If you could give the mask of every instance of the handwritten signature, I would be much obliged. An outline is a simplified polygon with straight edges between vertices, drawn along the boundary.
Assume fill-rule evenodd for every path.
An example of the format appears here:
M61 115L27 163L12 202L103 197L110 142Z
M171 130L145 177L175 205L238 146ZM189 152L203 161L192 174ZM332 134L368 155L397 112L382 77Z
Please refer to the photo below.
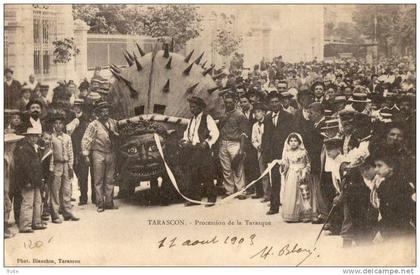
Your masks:
M23 243L25 249L33 249L40 248L45 244L52 243L50 242L54 239L53 238L54 237L49 238L47 242L44 243L44 242L40 240L36 241L29 240L29 241Z
M313 255L316 249L317 248L311 249L313 250L301 247L297 242L296 244L292 245L291 244L287 244L283 246L279 249L272 246L266 246L250 257L250 259L259 258L266 260L271 257L273 256L282 257L291 255L296 254L301 254L305 257L295 266L299 266L304 263L307 259Z

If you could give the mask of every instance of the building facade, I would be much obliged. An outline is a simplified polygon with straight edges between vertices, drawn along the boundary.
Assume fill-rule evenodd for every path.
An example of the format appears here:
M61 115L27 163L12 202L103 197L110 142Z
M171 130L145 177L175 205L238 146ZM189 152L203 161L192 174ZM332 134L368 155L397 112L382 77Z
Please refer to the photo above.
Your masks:
M5 4L4 49L4 65L13 69L15 78L21 82L28 81L29 74L34 74L38 81L42 83L49 84L52 89L58 80L73 80L77 82L83 78L87 68L86 63L87 58L86 35L88 28L86 24L79 20L73 21L72 5L56 5L24 4L20 5L16 4ZM53 55L54 49L53 42L65 38L73 38L78 49L79 53L68 62L64 64L55 64Z

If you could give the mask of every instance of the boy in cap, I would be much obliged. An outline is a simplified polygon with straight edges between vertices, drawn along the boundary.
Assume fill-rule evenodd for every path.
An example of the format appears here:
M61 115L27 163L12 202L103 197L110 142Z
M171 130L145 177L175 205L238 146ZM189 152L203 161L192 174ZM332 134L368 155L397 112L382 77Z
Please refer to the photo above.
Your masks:
M258 103L254 104L253 112L256 120L252 127L252 131L251 140L253 147L257 150L258 163L260 174L265 170L265 162L263 158L262 151L262 138L264 131L264 120L266 113L266 106L262 103ZM251 198L256 199L263 197L263 200L260 202L266 202L270 201L271 193L271 188L269 179L266 175L263 179L255 184L256 194Z
M62 222L59 216L59 209L62 212L64 220L78 221L80 219L74 216L72 211L71 196L72 192L71 187L71 181L74 175L73 168L74 159L72 142L70 136L64 133L65 128L64 121L64 116L58 113L52 117L54 131L52 135L52 146L53 156L50 163L50 171L54 173L54 179L51 188L51 215L53 223L60 223Z

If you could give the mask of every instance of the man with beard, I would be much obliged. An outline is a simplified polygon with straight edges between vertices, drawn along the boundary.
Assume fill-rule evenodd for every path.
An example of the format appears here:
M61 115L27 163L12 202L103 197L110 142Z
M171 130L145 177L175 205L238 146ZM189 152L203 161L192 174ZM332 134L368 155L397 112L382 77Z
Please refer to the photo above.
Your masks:
M106 209L119 209L113 202L114 184L114 177L116 165L116 157L114 151L114 139L117 134L116 131L116 121L110 118L109 110L111 106L106 102L101 102L97 103L95 110L98 118L91 122L88 126L84 134L81 142L82 154L83 154L85 163L91 162L89 156L92 151L92 163L91 163L94 176L94 181L97 207L98 212L102 212Z
M25 133L28 128L34 128L39 129L41 133L43 129L43 126L40 117L42 110L42 104L39 100L35 99L34 100L30 100L26 107L26 109L28 113L23 115L22 116L22 122L19 130L18 133Z

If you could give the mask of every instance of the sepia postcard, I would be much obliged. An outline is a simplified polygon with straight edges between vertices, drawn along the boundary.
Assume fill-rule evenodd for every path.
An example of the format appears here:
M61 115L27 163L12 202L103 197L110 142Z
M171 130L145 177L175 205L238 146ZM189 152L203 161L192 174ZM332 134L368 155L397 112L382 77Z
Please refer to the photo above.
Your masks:
M401 274L412 274L416 258L416 4L120 4L77 3L73 4L5 3L3 7L4 126L4 267L233 267L394 267Z

